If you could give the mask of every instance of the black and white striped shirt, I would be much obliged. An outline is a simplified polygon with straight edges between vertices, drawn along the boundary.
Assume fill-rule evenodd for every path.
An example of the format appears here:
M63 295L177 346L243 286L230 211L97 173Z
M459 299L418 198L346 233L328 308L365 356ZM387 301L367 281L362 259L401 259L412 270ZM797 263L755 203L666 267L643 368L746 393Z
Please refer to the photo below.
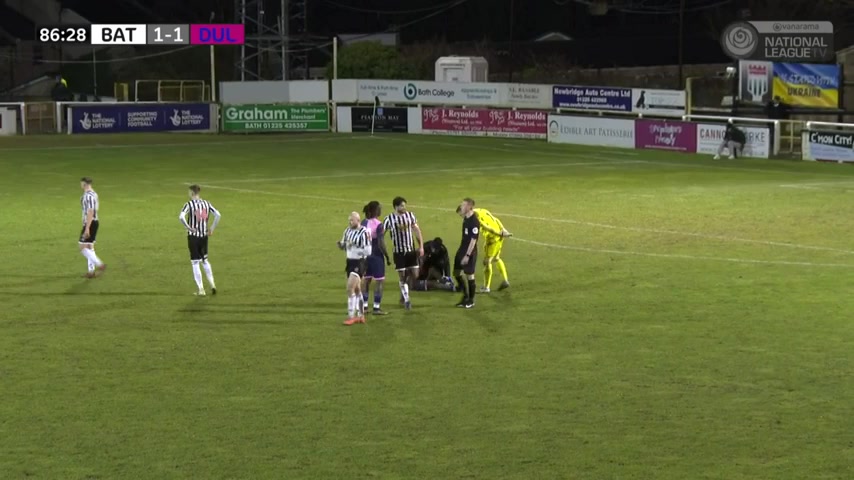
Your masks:
M414 250L414 241L413 228L418 224L415 215L411 212L406 212L402 214L393 213L387 216L383 222L383 229L391 235L394 253L407 253Z
M371 241L371 235L368 229L361 225L356 228L349 227L345 229L341 241L345 250L348 259L360 259L365 258L370 255L372 250Z
M215 229L221 217L220 212L208 201L201 199L194 199L187 202L184 206L179 215L179 219L187 230L189 235L199 237L204 237ZM209 218L212 214L214 218L212 223L208 229Z
M82 217L82 221L85 227L87 219L87 213L91 210L94 212L93 221L98 221L99 198L97 193L93 190L86 190L81 198Z

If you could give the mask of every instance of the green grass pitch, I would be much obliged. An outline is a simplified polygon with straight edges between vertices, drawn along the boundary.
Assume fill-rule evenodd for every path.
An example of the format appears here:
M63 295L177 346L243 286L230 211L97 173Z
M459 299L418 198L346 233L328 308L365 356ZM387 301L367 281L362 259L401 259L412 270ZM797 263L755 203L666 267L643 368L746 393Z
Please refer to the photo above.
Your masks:
M348 135L248 136L140 135L0 138L0 237L3 247L0 302L0 478L69 479L675 479L854 479L854 244L854 171L845 166L769 160L719 160L691 155L552 145L542 142L419 136L356 137ZM407 198L427 238L443 236L454 249L461 233L454 206L467 195L496 214L515 235L503 249L513 288L480 297L474 310L453 309L457 295L440 292L414 293L411 313L399 308L393 282L384 305L392 314L345 328L344 255L335 248L350 212L377 198L387 207L396 194ZM204 184L203 196L224 213L220 228L211 241L211 259L220 295L196 299L184 233L177 219L189 181ZM85 280L86 260L78 253L80 176L91 175L102 200L98 253L110 266L103 277Z

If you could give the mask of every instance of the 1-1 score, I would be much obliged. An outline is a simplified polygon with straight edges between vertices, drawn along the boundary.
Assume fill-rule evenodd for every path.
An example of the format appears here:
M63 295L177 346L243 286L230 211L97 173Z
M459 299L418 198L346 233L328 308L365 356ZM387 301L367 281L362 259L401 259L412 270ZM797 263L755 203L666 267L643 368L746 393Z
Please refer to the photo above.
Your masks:
M176 42L183 42L181 35L181 27L176 27L170 31L174 31L174 37L170 32L162 36L161 35L162 30L161 27L154 28L155 35L154 42L164 42L164 37L167 39L173 40Z

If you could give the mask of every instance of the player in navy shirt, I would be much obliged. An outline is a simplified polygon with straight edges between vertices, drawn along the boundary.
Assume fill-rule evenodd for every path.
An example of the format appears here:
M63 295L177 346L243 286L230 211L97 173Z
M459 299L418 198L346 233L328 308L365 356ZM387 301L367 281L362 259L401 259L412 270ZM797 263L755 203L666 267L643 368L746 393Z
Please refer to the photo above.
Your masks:
M381 214L381 204L377 201L371 201L363 209L366 218L361 222L369 231L371 235L372 251L371 255L367 257L367 269L363 281L362 292L364 304L368 305L369 295L369 288L372 282L374 283L374 300L372 314L377 315L383 315L387 314L381 308L385 275L385 267L390 265L390 258L384 242L384 232L382 222L379 218Z
M463 217L461 245L455 255L454 268L454 275L460 289L464 294L463 299L455 306L463 308L473 308L476 288L475 274L477 254L477 242L479 237L480 223L474 212L475 201L466 197L456 211Z

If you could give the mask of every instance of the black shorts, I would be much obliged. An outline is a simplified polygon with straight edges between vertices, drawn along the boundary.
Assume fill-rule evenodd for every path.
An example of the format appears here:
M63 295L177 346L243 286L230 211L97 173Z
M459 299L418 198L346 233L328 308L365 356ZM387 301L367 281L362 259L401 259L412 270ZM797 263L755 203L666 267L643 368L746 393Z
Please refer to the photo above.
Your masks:
M208 237L206 236L201 237L190 235L188 235L188 247L190 254L190 259L193 261L200 261L208 259Z
M419 267L418 254L417 250L404 253L399 253L395 252L393 255L393 259L396 271L400 271L410 269L414 269Z
M361 278L365 275L366 271L366 263L367 263L365 259L347 259L346 262L345 272L348 278L352 275L355 275Z
M95 244L99 226L99 220L93 220L90 225L89 233L89 237L83 237L86 229L85 225L82 227L79 239L79 244Z
M468 275L472 275L476 273L477 254L476 250L472 252L466 265L461 264L466 252L465 250L459 250L455 256L454 265L453 269L455 273L461 271Z

